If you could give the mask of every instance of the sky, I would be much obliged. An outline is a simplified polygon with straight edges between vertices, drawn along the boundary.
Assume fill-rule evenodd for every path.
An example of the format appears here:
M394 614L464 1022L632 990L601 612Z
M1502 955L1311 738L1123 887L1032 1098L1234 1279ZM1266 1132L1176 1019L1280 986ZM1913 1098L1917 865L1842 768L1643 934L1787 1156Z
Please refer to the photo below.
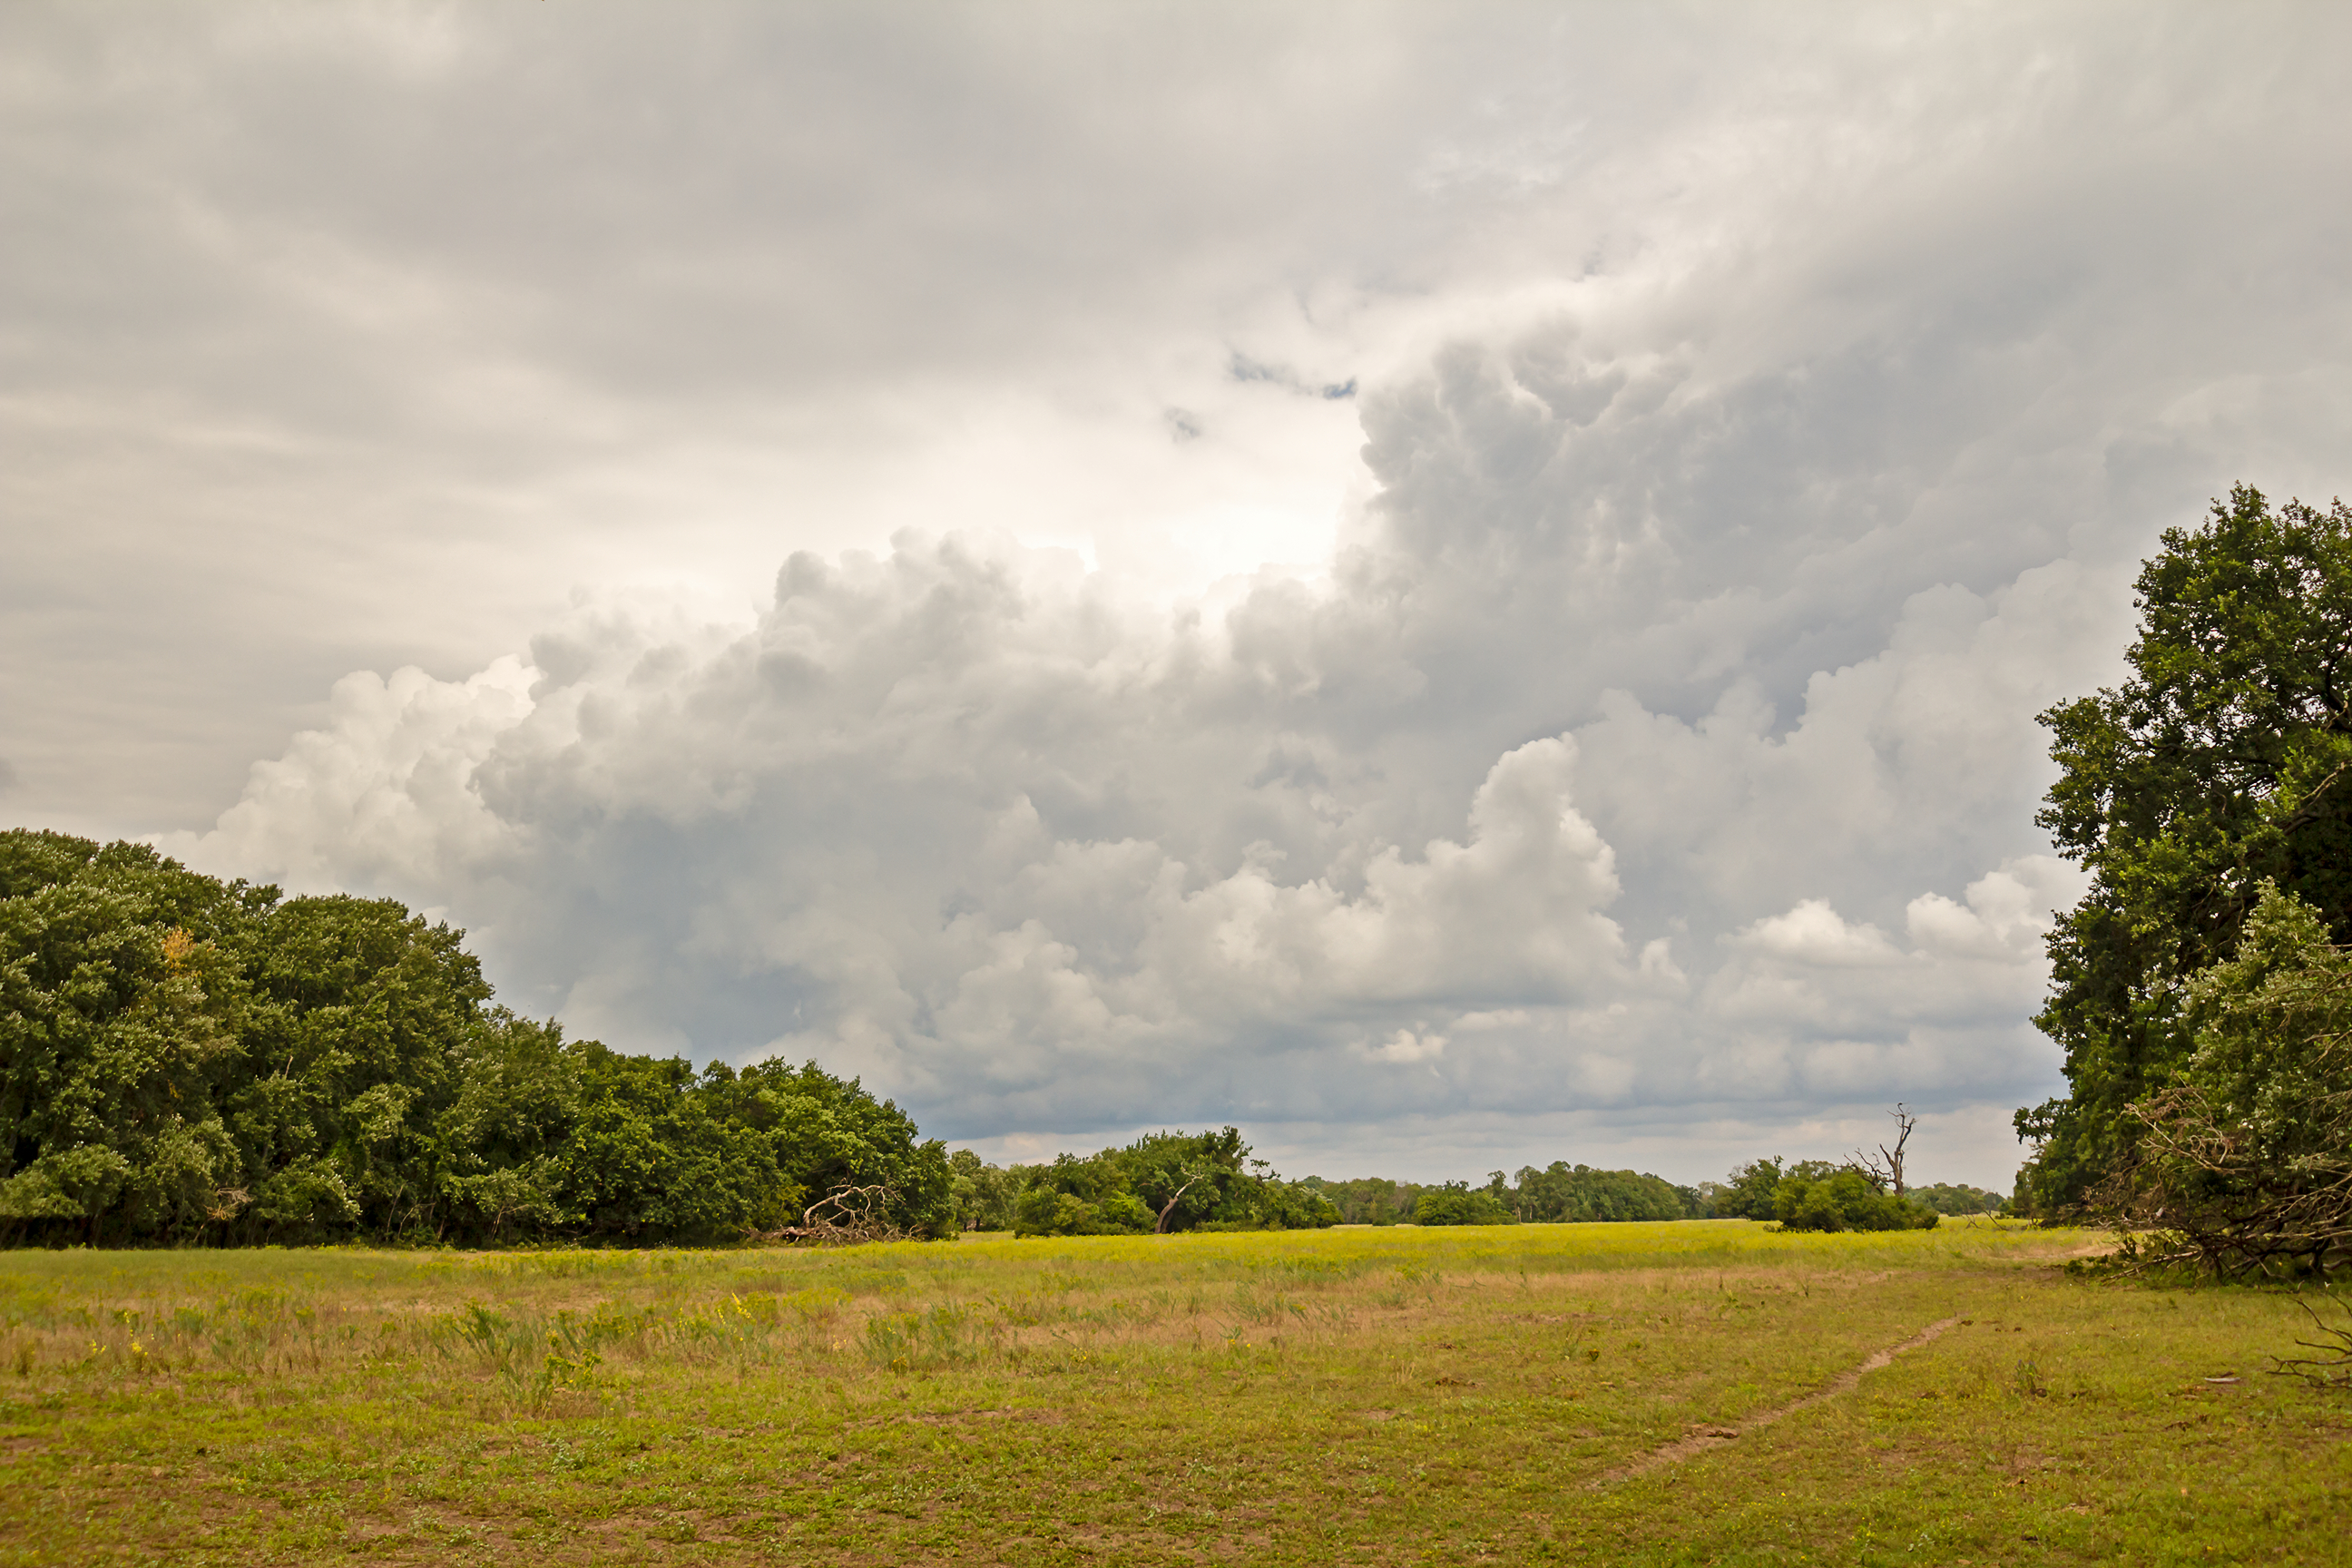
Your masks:
M154 844L199 868L306 891L394 896L467 930L504 1003L618 1047L726 1062L813 1058L908 1107L926 1131L1008 1160L1231 1121L1286 1173L1444 1179L1565 1160L1700 1181L1762 1153L1836 1158L1916 1110L1913 1175L2007 1188L2020 1157L2009 1114L2063 1089L2057 1049L2034 1030L2049 920L2084 887L2033 821L2052 773L2036 712L2120 678L2137 563L2239 481L2321 503L2339 492L2352 405L2352 136L2332 67L2352 50L2352 11L2317 5L12 5L0 27L0 818Z

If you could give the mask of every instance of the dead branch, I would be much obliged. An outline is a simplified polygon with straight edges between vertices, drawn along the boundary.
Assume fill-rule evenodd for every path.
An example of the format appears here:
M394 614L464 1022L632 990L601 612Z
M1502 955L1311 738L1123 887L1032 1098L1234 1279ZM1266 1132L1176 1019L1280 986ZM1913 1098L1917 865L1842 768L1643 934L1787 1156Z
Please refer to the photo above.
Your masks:
M2330 1326L2307 1299L2296 1298L2311 1317L2318 1332L2326 1337L2321 1341L2296 1340L2297 1346L2326 1353L2319 1357L2273 1358L2273 1373L2299 1377L2318 1387L2352 1388L2352 1303L2345 1303L2347 1316L2346 1327Z
M877 1184L865 1186L841 1185L803 1208L801 1224L772 1232L755 1233L757 1239L826 1246L854 1245L903 1238L906 1232L887 1220L887 1206L896 1190L887 1184Z
M2177 1084L2127 1108L2145 1131L2134 1156L2090 1194L2095 1209L2117 1228L2133 1234L2132 1258L2140 1267L2188 1266L2220 1279L2306 1273L2323 1278L2330 1268L2352 1260L2352 1088L2315 1093L2298 1106L2296 1136L2284 1148L2200 1084ZM2320 1076L2339 1083L2347 1078L2347 1039L2339 1036L2314 1037Z
M1159 1211L1154 1234L1166 1234L1169 1221L1177 1204L1192 1185L1196 1184L1206 1176L1204 1173L1194 1174L1183 1184Z

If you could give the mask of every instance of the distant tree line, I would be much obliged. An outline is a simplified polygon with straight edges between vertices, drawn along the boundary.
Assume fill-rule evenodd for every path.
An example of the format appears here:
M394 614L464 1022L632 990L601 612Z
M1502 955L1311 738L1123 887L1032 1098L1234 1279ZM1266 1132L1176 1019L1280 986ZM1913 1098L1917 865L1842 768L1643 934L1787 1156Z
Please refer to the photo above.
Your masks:
M793 1226L809 1205L845 1188L865 1189L866 1220L903 1235L952 1235L958 1212L946 1151L894 1105L811 1064L695 1068L684 1059L628 1056L499 1007L461 934L385 899L303 898L192 872L145 847L17 829L0 834L0 1241L235 1244L360 1238L483 1243L558 1237L700 1242Z
M1018 1236L1138 1234L1321 1227L1340 1222L1340 1212L1309 1183L1285 1182L1251 1154L1238 1130L1229 1126L1212 1133L1160 1132L1086 1156L1062 1154L1050 1163L1000 1167L985 1163L970 1149L950 1155L957 1214L967 1229L1013 1231Z
M1512 1178L1496 1171L1482 1187L1461 1182L1428 1185L1375 1178L1335 1182L1309 1176L1299 1184L1320 1193L1349 1224L1482 1225L1643 1221L1738 1217L1774 1222L1792 1229L1931 1228L1940 1215L2006 1214L2010 1201L2000 1194L1965 1184L1942 1184L1895 1192L1889 1177L1859 1163L1788 1162L1775 1156L1741 1165L1726 1183L1673 1184L1656 1175L1556 1162L1542 1169L1523 1166Z
M1907 1195L1940 1214L1948 1216L2010 1214L2013 1211L2011 1199L1993 1191L1962 1184L1938 1184L1908 1189Z
M1320 1192L1338 1208L1344 1223L1381 1226L1395 1224L1451 1225L1657 1220L1705 1217L1708 1212L1701 1189L1675 1185L1657 1176L1556 1162L1545 1168L1523 1167L1512 1178L1495 1171L1481 1187L1464 1182L1425 1184L1376 1178L1332 1181L1309 1176L1304 1184Z

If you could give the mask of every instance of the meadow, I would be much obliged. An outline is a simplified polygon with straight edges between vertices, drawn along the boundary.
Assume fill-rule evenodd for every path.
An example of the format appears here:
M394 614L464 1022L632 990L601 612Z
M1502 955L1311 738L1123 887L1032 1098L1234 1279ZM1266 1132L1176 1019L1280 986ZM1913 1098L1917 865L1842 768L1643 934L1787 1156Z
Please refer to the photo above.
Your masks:
M1979 1220L1924 1233L1781 1235L1742 1221L919 1242L830 1250L430 1252L358 1249L0 1252L0 1563L2352 1563L2352 1396L2266 1372L2311 1330L2299 1302L2278 1290L2159 1289L2065 1273L2100 1237Z

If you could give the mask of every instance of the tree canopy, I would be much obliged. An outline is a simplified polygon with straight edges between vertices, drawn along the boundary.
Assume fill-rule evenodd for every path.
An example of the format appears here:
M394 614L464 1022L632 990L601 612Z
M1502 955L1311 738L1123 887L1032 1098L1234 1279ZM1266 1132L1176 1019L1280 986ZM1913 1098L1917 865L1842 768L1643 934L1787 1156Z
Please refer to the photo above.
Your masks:
M18 829L0 834L0 1237L103 1241L302 1241L354 1237L493 1241L543 1236L661 1240L715 1239L792 1225L808 1202L846 1184L887 1189L886 1221L908 1234L950 1234L956 1211L946 1152L893 1105L810 1064L730 1068L626 1055L499 1008L461 933L384 899L300 898L193 873L146 847Z
M2234 954L2265 881L2297 898L2336 943L2352 934L2352 512L2339 500L2326 511L2294 501L2275 510L2258 490L2239 486L2197 530L2170 529L2137 578L2138 631L2126 683L2045 711L2060 775L2039 818L2061 850L2091 872L2091 889L2051 933L2052 992L2037 1023L2063 1047L2069 1093L2016 1116L2036 1152L2021 1176L2021 1196L2044 1215L2075 1212L2095 1184L2134 1159L2145 1123L2129 1108L2170 1085L2195 1048L2188 1008L2191 977Z

